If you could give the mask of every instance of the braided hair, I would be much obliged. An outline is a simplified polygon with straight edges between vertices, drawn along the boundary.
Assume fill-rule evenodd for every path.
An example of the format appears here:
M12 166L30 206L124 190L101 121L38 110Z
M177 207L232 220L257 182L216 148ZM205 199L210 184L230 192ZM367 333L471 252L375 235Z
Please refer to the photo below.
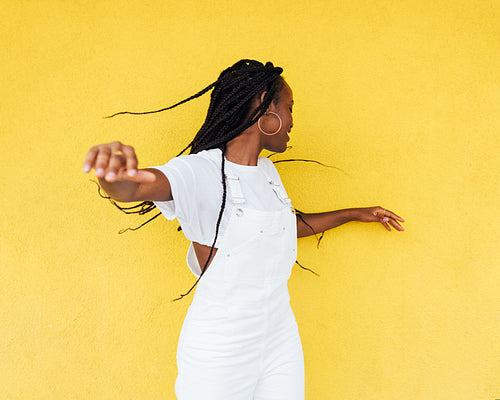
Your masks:
M205 121L193 139L178 155L184 154L190 148L190 155L206 150L218 148L221 150L221 178L223 190L222 202L216 224L215 236L208 256L194 285L185 293L175 300L179 300L190 293L195 287L205 272L214 252L221 222L225 207L227 192L225 176L225 158L226 144L258 121L274 100L276 104L279 100L279 94L285 85L285 81L281 75L284 69L274 66L270 61L265 64L254 60L243 59L223 71L219 76L217 80L195 94L171 106L154 111L140 112L133 112L125 111L114 114L108 117L112 117L122 114L131 114L140 115L160 112L174 108L182 104L201 96L212 89L211 98ZM108 197L102 196L111 200L113 204L125 212L143 214L152 211L155 207L152 202L146 201L132 207L121 207ZM253 102L264 92L266 92L261 103L252 111ZM142 226L161 214L159 212L153 217L140 226Z

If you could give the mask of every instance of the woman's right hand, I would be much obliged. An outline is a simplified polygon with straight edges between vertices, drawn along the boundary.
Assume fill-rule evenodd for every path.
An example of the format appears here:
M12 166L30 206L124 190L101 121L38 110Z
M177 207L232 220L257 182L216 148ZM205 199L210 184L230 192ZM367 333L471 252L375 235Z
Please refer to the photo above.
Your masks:
M133 146L125 145L118 141L115 142L93 146L88 152L85 159L83 170L87 173L94 169L96 177L103 179L108 182L127 181L142 183L148 183L155 182L156 178L155 174L146 170L138 170L138 161Z

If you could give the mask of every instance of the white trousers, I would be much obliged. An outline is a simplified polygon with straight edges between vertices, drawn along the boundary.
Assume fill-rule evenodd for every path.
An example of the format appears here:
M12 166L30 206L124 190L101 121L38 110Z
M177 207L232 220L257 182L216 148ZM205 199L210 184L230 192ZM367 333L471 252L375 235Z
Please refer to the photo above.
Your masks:
M268 308L263 316L261 310L243 310L238 307L231 307L229 312L213 303L203 303L190 307L180 338L177 358L179 374L176 383L176 393L179 400L205 399L210 400L228 399L235 400L304 400L304 364L301 343L295 320L288 304L283 303L278 307ZM220 321L213 324L207 324L205 319Z

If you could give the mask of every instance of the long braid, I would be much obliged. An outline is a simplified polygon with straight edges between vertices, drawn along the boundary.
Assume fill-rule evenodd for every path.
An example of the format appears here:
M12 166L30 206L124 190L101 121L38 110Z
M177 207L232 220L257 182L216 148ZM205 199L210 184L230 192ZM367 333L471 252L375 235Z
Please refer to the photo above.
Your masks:
M153 111L141 112L135 112L125 111L116 113L109 116L103 117L106 118L111 118L118 115L127 114L138 115L142 115L161 112L164 111L175 108L176 107L189 101L201 96L205 93L207 92L215 86L217 82L213 82L213 83L209 85L194 95L191 96L171 106L157 110Z
M195 288L207 269L211 259L214 251L219 232L220 225L225 208L227 193L227 188L225 174L225 154L226 146L224 145L221 150L222 155L221 168L221 177L223 189L222 202L217 221L216 226L215 237L212 244L209 254L207 258L199 276L196 281L193 285L186 293L182 294L177 298L171 301L177 301L190 294L191 291Z

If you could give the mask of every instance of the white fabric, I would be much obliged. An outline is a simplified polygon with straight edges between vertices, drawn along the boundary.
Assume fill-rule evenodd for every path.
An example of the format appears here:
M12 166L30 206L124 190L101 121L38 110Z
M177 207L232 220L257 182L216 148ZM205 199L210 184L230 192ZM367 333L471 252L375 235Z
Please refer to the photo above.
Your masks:
M240 400L304 400L304 366L301 342L296 322L290 306L287 284L292 267L296 259L296 218L289 206L273 212L247 209L242 205L234 205L226 234L221 241L217 254L199 282L180 335L177 353L178 375L175 388L178 400L219 400L223 399ZM270 185L267 190L278 195Z
M187 239L204 245L211 246L215 237L215 228L222 201L221 152L218 148L194 154L179 156L160 166L151 167L159 170L166 175L171 185L173 200L166 202L156 201L155 204L165 217L170 220L177 218ZM276 184L282 185L279 175L271 160L264 157L259 157L258 166L245 166L225 161L225 172L227 176L239 176L241 191L245 199L244 208L267 211L277 211L285 207L278 197L269 188L270 184L267 176ZM233 206L228 185L225 209L221 223L218 241L223 237L227 227Z

